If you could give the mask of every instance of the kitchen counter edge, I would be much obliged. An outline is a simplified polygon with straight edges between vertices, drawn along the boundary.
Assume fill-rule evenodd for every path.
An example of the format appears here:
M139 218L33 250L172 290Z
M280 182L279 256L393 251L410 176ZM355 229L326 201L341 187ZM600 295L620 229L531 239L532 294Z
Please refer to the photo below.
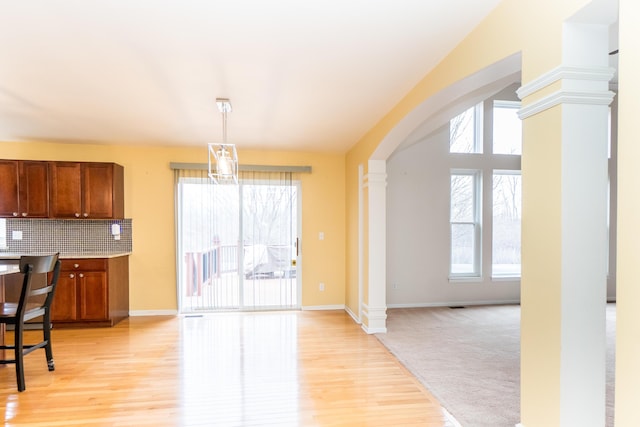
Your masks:
M113 258L131 255L131 252L110 252L106 253L61 253L59 257L61 259L82 259ZM19 260L21 255L42 255L45 253L16 253L0 252L0 260ZM51 253L46 253L47 255Z

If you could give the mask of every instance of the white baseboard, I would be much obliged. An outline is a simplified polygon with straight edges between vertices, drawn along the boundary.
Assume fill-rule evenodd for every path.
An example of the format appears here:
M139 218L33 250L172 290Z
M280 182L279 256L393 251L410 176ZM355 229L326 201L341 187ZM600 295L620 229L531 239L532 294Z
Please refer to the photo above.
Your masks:
M382 328L383 327L373 328L367 327L366 325L362 324L361 327L367 334L386 333L387 333L387 331L386 327Z
M131 317L154 316L175 316L178 314L177 310L133 310L128 313Z
M325 306L306 306L302 307L303 312L304 311L325 310L343 310L345 309L345 305L327 305Z
M524 424L520 423L519 423L514 426L516 427L524 427Z
M388 303L387 308L414 308L437 307L465 306L495 305L520 304L520 300L487 300L483 301L457 301L445 302L423 303L411 303L389 304Z
M347 306L346 305L345 310L352 318L357 324L361 324L362 323L358 316Z

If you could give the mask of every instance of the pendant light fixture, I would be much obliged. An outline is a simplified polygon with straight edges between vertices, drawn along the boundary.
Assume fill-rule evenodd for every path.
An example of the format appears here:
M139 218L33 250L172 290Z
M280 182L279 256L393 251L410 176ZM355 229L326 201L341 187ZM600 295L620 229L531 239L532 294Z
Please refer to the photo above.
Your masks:
M219 184L224 183L238 183L238 159L235 144L227 144L227 114L231 112L232 108L229 99L223 98L216 98L216 104L222 116L223 138L221 143L208 143L208 175L214 182Z

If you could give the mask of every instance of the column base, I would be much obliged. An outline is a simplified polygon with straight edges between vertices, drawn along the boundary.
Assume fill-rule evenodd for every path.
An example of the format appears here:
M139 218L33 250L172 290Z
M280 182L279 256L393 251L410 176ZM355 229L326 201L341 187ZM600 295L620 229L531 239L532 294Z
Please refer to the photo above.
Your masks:
M363 318L362 327L364 331L368 334L383 333L387 333L386 322L386 307L380 307L374 308L367 305L363 303Z

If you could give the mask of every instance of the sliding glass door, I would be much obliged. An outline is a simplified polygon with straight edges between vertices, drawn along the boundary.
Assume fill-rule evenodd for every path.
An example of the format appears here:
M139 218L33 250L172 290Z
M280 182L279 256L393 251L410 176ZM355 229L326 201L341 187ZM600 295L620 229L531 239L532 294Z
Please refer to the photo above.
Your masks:
M299 223L299 183L293 180L290 173L242 172L239 185L216 185L211 182L204 171L184 171L176 170L176 195L179 310L183 313L224 310L299 309L301 299L298 281L299 255L298 249Z

